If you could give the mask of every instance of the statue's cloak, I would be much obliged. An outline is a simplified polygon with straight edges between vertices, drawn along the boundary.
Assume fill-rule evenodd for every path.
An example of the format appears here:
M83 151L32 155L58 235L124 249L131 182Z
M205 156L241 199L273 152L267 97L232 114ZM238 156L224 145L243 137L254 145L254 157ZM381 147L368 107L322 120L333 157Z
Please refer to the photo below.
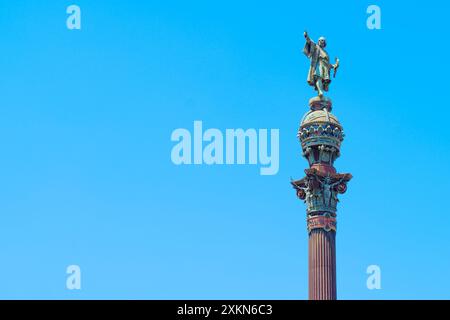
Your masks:
M330 76L330 72L331 66L329 62L329 57L326 51L318 45L311 41L307 41L304 47L303 52L310 60L310 67L308 73L307 80L308 84L315 87L317 79L321 77L323 85L325 91L328 91L328 86L331 81Z

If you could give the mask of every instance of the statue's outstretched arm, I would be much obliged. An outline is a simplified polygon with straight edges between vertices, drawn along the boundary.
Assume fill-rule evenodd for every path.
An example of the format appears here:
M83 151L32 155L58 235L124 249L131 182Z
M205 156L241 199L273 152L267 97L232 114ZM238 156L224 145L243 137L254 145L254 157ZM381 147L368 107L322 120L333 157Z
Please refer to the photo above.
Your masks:
M304 31L304 37L308 43L312 41L311 40L307 32L308 31Z

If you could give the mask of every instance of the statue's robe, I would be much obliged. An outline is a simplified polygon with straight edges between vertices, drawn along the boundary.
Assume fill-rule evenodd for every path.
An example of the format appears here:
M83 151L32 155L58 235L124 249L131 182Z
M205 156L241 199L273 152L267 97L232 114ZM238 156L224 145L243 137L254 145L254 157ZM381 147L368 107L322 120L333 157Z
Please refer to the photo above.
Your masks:
M324 91L328 91L328 87L330 82L331 82L330 73L332 66L329 62L329 58L328 54L325 49L316 44L312 40L307 41L304 47L303 52L311 61L310 66L308 73L307 80L308 84L316 88L316 83L319 78L322 79L322 83Z

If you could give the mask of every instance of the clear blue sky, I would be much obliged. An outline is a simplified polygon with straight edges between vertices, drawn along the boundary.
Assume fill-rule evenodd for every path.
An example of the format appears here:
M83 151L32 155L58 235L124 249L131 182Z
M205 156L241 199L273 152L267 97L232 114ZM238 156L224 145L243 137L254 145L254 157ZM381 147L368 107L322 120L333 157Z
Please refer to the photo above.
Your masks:
M338 170L355 175L339 205L337 244L338 295L340 299L450 299L449 199L450 177L449 85L447 56L450 6L444 2L338 1L301 1L188 1L44 1L0 1L0 298L78 298L307 299L307 237L304 206L289 184L290 177L301 178L307 162L302 158L296 132L312 92L305 82L308 62L301 52L304 28L315 39L326 35L329 55L341 57L341 67L329 93L337 116L347 131L340 158L335 164ZM174 166L170 159L172 130L192 127L194 120L202 120L205 128L280 128L280 170L276 176L261 176L256 166ZM82 9L82 31L69 31L66 27L66 6L75 3ZM67 265L78 264L82 271L82 291L70 291L65 288ZM366 6L375 3L382 9L382 31L366 29ZM382 290L366 289L366 268L375 263L382 269Z

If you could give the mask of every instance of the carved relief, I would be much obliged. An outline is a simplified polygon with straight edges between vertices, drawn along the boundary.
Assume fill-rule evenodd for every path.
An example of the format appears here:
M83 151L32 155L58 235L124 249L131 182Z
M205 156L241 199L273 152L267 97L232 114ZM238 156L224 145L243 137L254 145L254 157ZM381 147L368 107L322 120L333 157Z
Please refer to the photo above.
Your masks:
M297 181L291 181L291 183L297 191L297 196L305 202L307 206L307 213L311 214L319 212L328 212L334 215L337 210L338 193L344 193L346 190L346 184L351 178L351 174L329 174L325 175L313 169L305 170L307 177Z
M322 215L308 216L307 223L307 228L308 232L311 232L311 230L320 228L323 229L328 232L332 231L336 232L337 227L337 223L336 218L332 216L328 213L326 213Z

